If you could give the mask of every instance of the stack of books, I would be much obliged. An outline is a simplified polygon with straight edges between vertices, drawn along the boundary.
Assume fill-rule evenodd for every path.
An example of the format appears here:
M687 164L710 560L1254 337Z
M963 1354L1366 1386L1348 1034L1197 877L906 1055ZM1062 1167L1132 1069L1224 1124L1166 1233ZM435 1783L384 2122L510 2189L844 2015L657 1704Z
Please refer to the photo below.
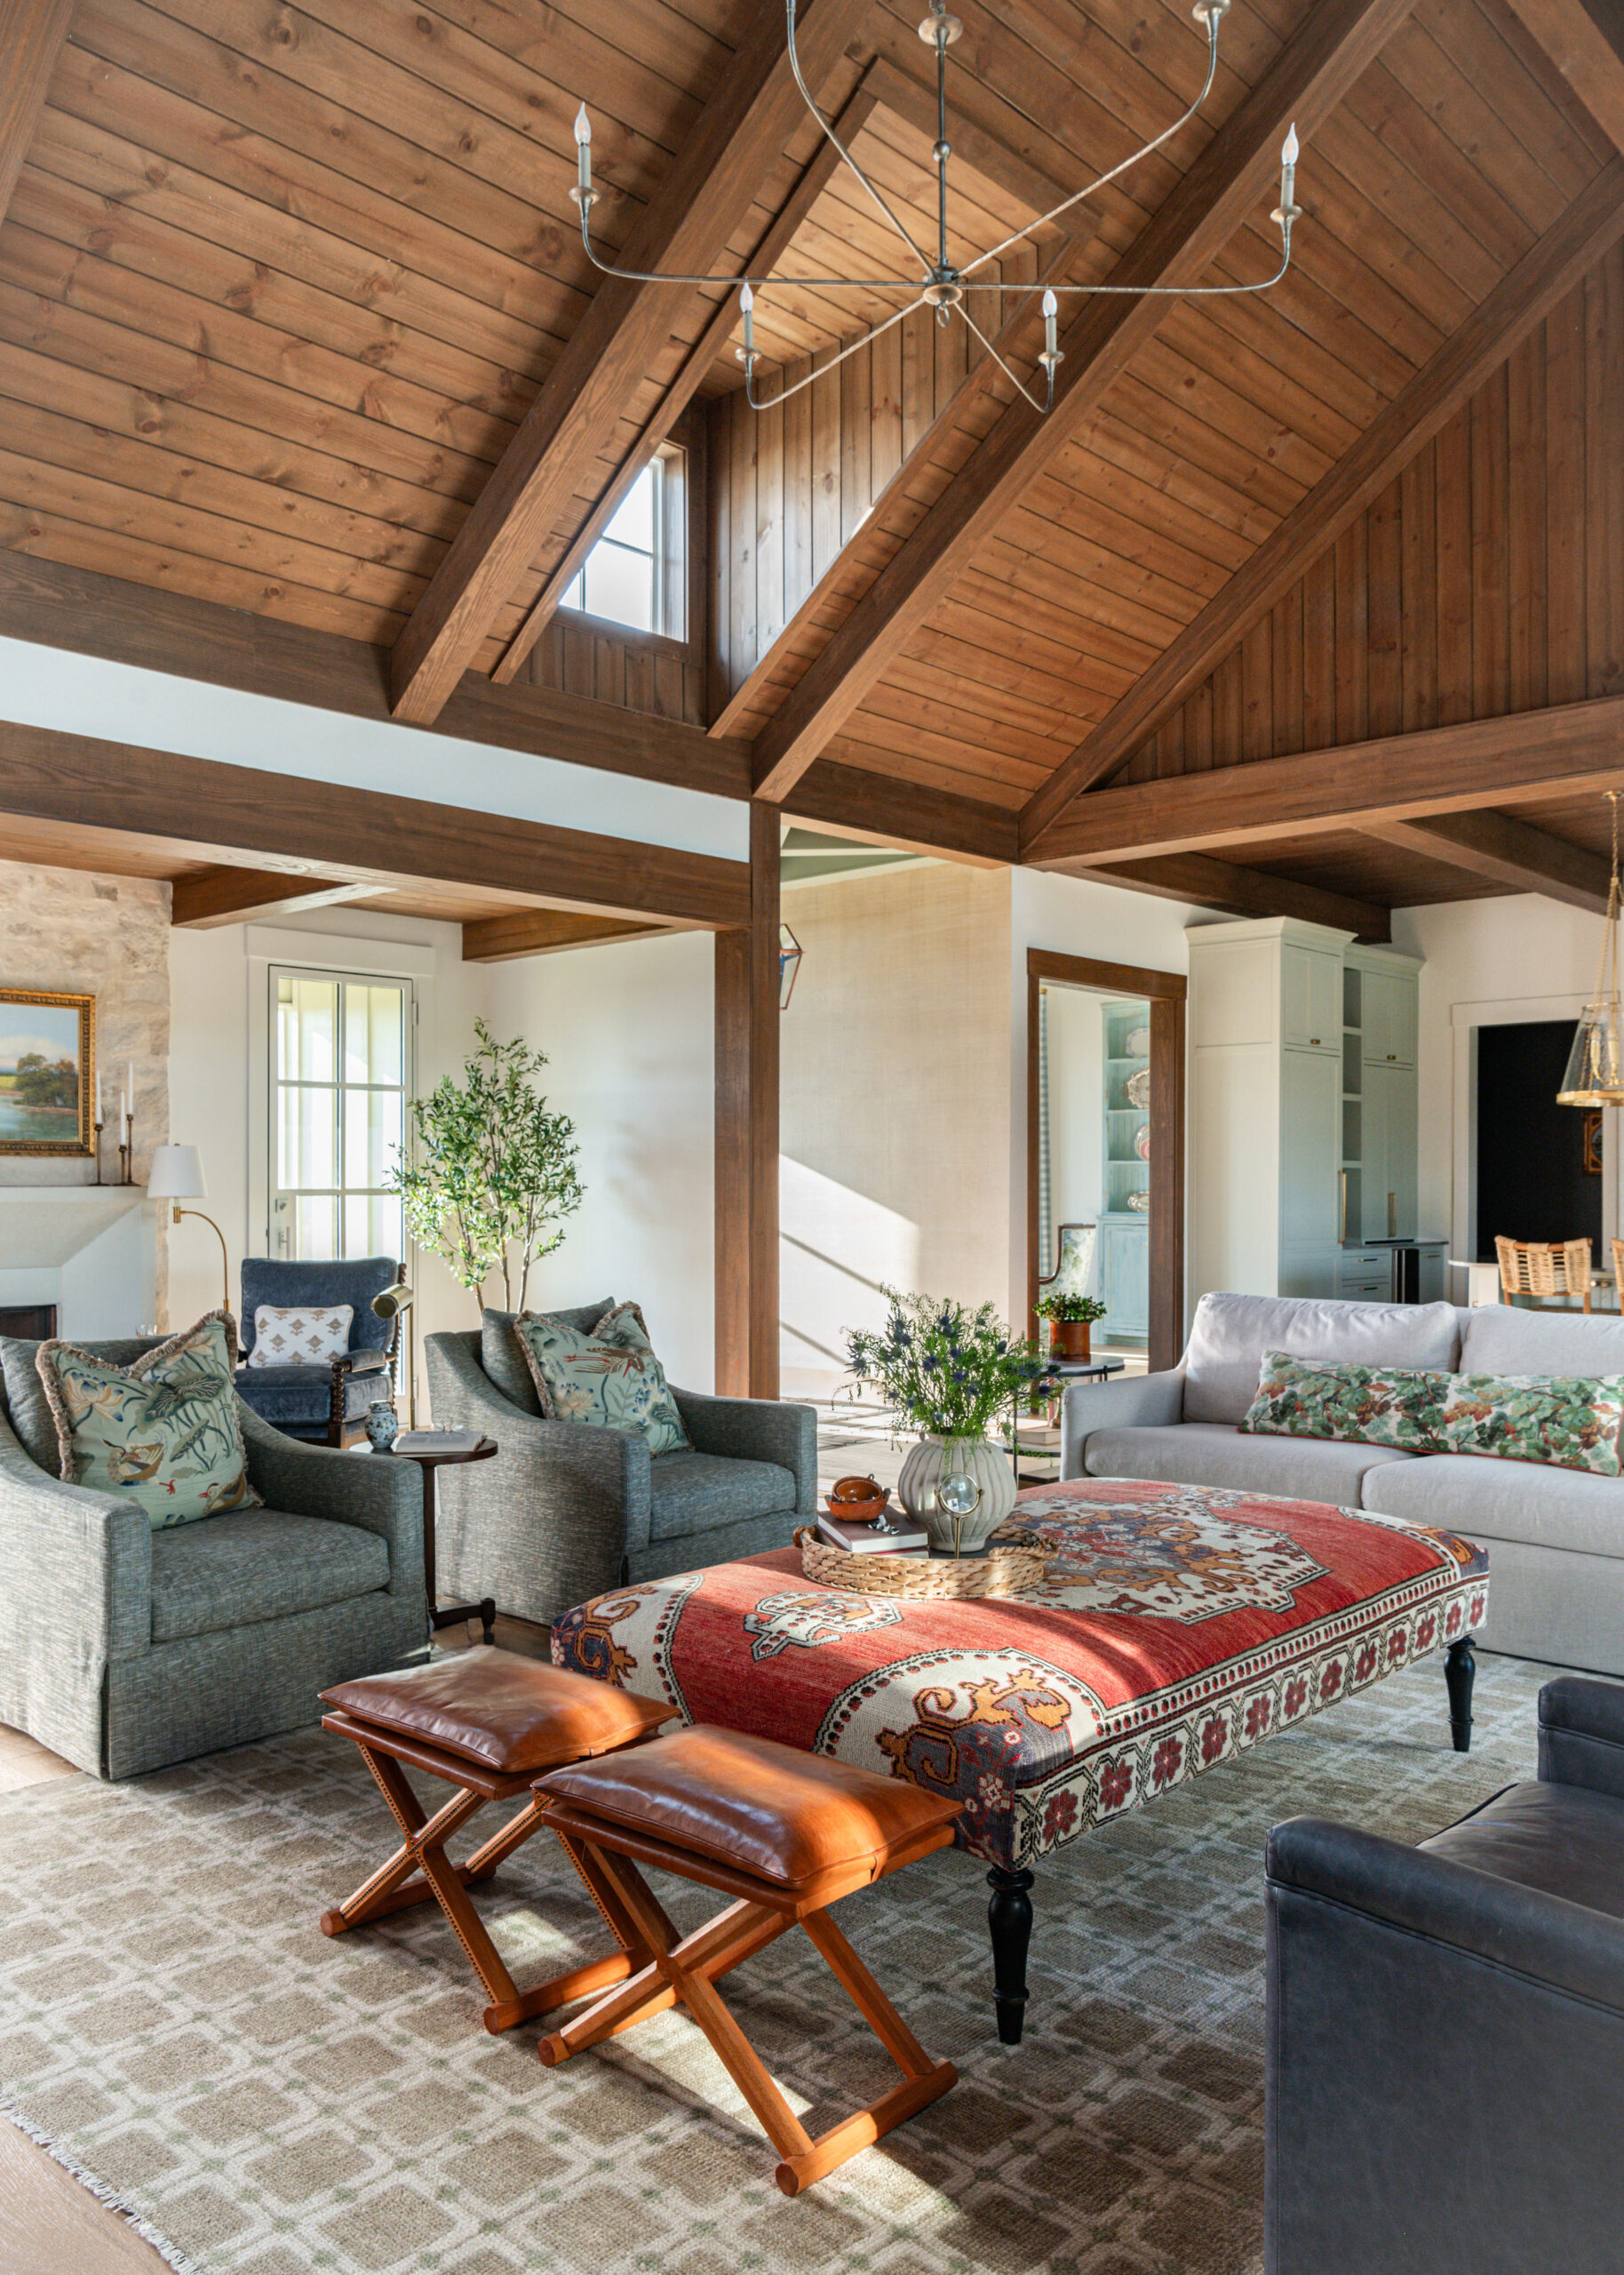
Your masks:
M851 1553L927 1553L929 1538L924 1529L902 1512L886 1512L891 1529L883 1529L873 1521L854 1521L823 1512L818 1516L818 1533L828 1545Z

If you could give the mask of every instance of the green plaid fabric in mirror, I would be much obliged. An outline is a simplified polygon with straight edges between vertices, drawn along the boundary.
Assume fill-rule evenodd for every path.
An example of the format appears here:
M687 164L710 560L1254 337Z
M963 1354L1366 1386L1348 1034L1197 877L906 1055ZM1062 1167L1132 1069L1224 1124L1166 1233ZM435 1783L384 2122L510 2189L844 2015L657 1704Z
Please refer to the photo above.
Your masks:
M57 1340L41 1344L35 1359L58 1429L62 1481L139 1502L155 1530L263 1504L248 1480L235 1388L235 1335L231 1315L224 1311L211 1314L124 1368Z
M687 1449L690 1444L662 1367L654 1354L640 1308L625 1303L609 1311L591 1336L567 1326L559 1318L523 1313L514 1325L545 1417L641 1433L654 1455Z

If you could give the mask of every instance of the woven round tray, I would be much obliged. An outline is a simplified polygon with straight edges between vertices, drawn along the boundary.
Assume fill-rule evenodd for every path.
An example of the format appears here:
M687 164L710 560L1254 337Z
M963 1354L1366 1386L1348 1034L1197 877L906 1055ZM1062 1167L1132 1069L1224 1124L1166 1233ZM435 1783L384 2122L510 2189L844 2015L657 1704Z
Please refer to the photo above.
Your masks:
M1015 1597L1040 1582L1052 1552L1038 1534L1014 1530L994 1537L986 1554L962 1557L875 1553L856 1554L832 1547L809 1528L800 1528L794 1535L806 1577L820 1585L863 1592L927 1600L959 1600Z

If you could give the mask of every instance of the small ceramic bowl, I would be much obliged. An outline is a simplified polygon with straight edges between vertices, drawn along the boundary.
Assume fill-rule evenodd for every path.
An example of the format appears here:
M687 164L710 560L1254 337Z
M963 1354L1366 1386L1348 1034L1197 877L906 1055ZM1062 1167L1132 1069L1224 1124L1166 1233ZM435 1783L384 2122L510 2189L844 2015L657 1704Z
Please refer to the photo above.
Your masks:
M848 1477L838 1480L825 1498L825 1505L831 1514L843 1521L858 1523L872 1522L885 1512L890 1498L889 1489L880 1487L873 1478Z

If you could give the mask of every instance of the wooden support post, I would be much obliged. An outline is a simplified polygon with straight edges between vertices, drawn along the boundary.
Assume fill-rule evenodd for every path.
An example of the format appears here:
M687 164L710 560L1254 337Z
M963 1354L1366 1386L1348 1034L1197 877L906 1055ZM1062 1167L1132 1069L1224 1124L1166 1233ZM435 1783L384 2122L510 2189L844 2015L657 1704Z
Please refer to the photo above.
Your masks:
M779 1384L778 1342L779 968L780 818L776 809L757 800L751 807L751 914L749 925L717 931L715 949L715 1383L718 1394L777 1398Z

